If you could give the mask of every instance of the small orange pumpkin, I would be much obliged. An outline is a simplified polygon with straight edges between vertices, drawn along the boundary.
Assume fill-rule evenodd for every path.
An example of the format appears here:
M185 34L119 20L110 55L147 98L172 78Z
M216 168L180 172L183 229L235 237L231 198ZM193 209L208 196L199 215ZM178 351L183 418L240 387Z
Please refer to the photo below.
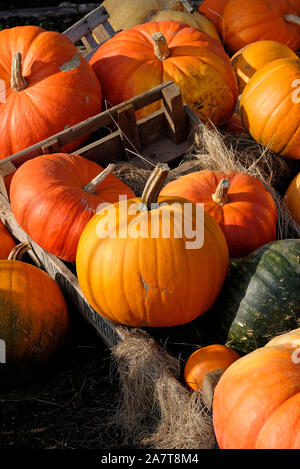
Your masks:
M190 389L195 390L201 389L203 381L206 375L206 374L218 369L226 370L232 363L240 358L240 355L234 350L226 346L217 344L213 344L199 349L192 353L185 364L184 371L184 380L186 384Z
M250 175L233 171L222 172L218 171L203 170L185 175L167 184L161 192L161 196L170 196L183 197L195 203L203 203L205 210L217 221L225 236L228 244L230 256L235 257L245 256L259 247L271 241L276 239L277 210L272 197L263 184L256 178Z

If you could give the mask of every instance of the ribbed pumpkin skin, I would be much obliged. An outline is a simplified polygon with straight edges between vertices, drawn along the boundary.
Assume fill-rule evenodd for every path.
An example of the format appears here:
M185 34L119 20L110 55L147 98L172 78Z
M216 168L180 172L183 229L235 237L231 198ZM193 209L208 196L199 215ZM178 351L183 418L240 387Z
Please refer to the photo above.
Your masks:
M246 85L255 72L271 61L282 58L298 58L296 54L287 46L277 41L264 40L252 43L239 50L231 59L233 65L236 73L239 87L239 91L241 94Z
M98 206L103 203L113 203L119 200L119 195L123 194L130 198L134 196L133 191L115 176L110 173L97 187L94 194L87 193L82 189L103 170L101 166L80 156L64 154L52 154L37 157L24 163L16 172L11 182L10 197L13 214L20 225L34 241L48 251L65 260L71 262L75 261L78 240L85 225L96 212Z
M204 203L204 209L214 218L221 228L227 241L231 257L245 256L261 246L276 239L277 210L271 195L259 180L247 174L230 171L223 172L204 170L185 175L167 184L161 191L161 195L183 197L195 203ZM228 202L223 205L216 203L212 198L220 181L225 178L230 181L230 187L228 193Z
M161 10L150 19L155 22L162 21L176 21L184 23L189 26L200 30L206 33L220 42L220 38L218 33L214 25L204 16L196 13L192 14L187 12L178 11L170 9Z
M101 111L101 86L89 64L78 54L76 46L65 36L56 32L47 31L35 26L22 26L0 31L0 41L2 45L0 52L0 79L5 82L6 91L5 102L0 99L0 160L63 130ZM15 52L20 52L22 56L22 74L28 82L27 87L19 92L12 89L10 83L12 57ZM65 146L61 151L71 151L78 147L86 138L82 138ZM74 57L74 62L69 71L61 71L61 67Z
M286 192L284 200L287 207L289 211L297 223L300 225L300 207L299 203L300 197L300 173L298 173L291 182Z
M254 42L261 40L272 40L280 42L287 45L293 50L297 50L300 46L300 26L287 21L283 18L285 14L292 14L297 15L299 11L287 0L254 0L243 0L243 2L238 2L235 0L228 0L225 6L223 14L224 28L224 32L223 39L232 52L236 52L243 47Z
M249 353L258 348L264 346L273 337L280 333L288 331L298 326L300 317L300 293L299 286L300 264L300 239L287 239L272 242L258 249L247 257L238 259L231 259L229 274L224 285L222 292L210 315L212 326L219 330L220 334L218 341L242 353Z
M235 361L240 358L240 355L232 349L223 345L218 344L214 344L199 349L192 353L185 364L184 373L184 381L189 388L193 390L198 390L202 388L203 381L207 373L221 368L224 371Z
M213 405L213 423L218 443L221 449L300 449L300 361L295 359L295 343L286 343L282 345L269 345L252 352L234 363L225 371L217 385L215 391ZM300 332L298 328L298 345L300 342Z
M0 220L0 260L6 260L8 257L12 249L14 248L15 244L14 238L12 236L3 223Z
M225 7L228 0L204 0L202 4L199 7L199 11L207 17L222 34L223 22L222 17L224 10Z
M36 267L19 261L8 261L0 260L0 338L6 342L6 364L0 364L0 377L8 376L12 379L23 375L42 365L54 355L63 344L67 336L69 328L68 312L64 298L56 282L47 274ZM1 386L7 384L2 381Z
M79 283L84 295L93 308L105 318L126 325L140 327L169 327L184 324L203 314L215 301L223 284L228 266L228 248L222 232L214 220L204 212L204 246L196 249L186 249L183 221L179 222L177 217L182 216L182 204L188 202L184 199L161 197L157 201L166 205L135 215L128 213L139 207L141 199L134 199L116 204L108 212L107 219L104 212L98 212L89 222L84 229L79 242L76 259L76 265ZM175 215L177 230L182 229L183 237L174 237L174 217L171 217L170 237L151 237L151 227L157 223L161 230L163 217L170 216L170 211ZM149 236L143 238L126 235L128 224L140 222L140 230ZM110 233L116 232L116 238L106 238L104 232L103 219L108 223ZM186 216L196 225L196 206L191 203L193 212ZM178 207L169 207L176 202ZM124 233L123 239L119 233Z
M273 152L278 153L285 157L296 159L300 159L300 134L298 130L300 125L300 109L299 105L300 95L300 86L298 80L300 80L300 60L289 58L273 61L267 64L255 73L243 91L240 103L240 113L243 124L256 141L270 148Z
M101 46L93 56L90 61L102 85L104 98L112 105L117 104L133 97L169 80L174 81L180 87L184 102L204 121L210 119L217 125L229 118L233 112L237 98L237 83L234 71L229 59L220 43L205 33L174 21L162 21L140 25L119 33ZM152 35L158 32L162 33L166 39L170 54L165 60L160 60L155 56ZM159 109L162 104L158 102L146 107L137 113L139 119Z

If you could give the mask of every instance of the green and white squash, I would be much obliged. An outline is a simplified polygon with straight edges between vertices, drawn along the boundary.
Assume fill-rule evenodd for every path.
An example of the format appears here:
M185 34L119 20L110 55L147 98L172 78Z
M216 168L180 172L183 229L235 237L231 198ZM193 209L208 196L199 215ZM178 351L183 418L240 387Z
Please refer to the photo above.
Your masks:
M244 258L232 259L228 277L220 296L212 311L207 313L207 320L220 329L223 343L240 352L247 353L265 345L270 339L279 334L292 330L300 325L300 239L288 239L286 240L274 241L263 246Z

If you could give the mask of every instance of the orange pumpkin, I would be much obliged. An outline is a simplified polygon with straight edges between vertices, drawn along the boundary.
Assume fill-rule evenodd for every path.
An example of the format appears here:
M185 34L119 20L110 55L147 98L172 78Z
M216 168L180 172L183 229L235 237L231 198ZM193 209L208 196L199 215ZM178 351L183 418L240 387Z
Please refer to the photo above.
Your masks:
M16 381L27 379L28 375L45 365L64 344L69 332L69 316L64 298L56 282L45 272L32 265L25 263L20 260L25 251L31 248L26 242L14 248L10 256L10 260L0 260L0 334L1 344L1 358L5 363L0 364L0 383L1 387Z
M192 353L185 364L184 371L184 381L189 388L193 390L198 390L202 388L202 384L206 374L218 369L226 370L232 363L240 358L240 355L232 349L223 345L215 344L199 349Z
M11 251L15 245L15 243L14 239L8 230L2 222L0 220L0 260L7 259L8 256Z
M300 122L300 59L286 58L276 60L269 63L264 66L254 74L242 93L240 104L240 113L243 124L255 140L267 147L274 152L290 158L296 159L300 159L300 134L299 130Z
M180 87L184 102L204 121L211 120L217 125L229 118L233 112L237 98L237 83L234 71L229 59L220 43L205 33L174 21L163 21L143 24L119 33L101 46L93 56L90 61L102 85L104 97L110 104L115 105L166 81L172 80ZM161 105L158 101L138 112L138 117L142 117L159 109Z
M221 449L300 449L300 328L296 330L273 339L264 347L254 351L235 362L225 371L215 389L213 405L213 422L218 443Z
M110 174L101 181L103 168L96 163L79 156L64 154L52 154L39 156L24 163L16 172L12 180L10 190L10 197L13 214L20 225L34 241L48 251L64 260L71 262L75 261L76 251L79 238L84 227L89 220L95 213L100 204L117 202L120 194L132 198L134 195L133 191L115 176ZM94 184L89 184L100 172L100 181L96 180Z
M223 20L224 24L223 39L232 52L236 52L240 49L248 44L261 40L272 40L280 42L287 45L293 50L297 50L300 46L300 18L298 17L299 11L287 0L249 0L243 0L243 2L238 2L235 0L228 0L223 11Z
M222 35L223 25L223 21L222 17L223 15L224 9L228 0L204 0L200 6L199 5L199 9L200 13L204 14L214 25L220 32Z
M205 210L217 221L223 232L228 244L230 256L235 257L245 256L262 245L276 239L277 210L272 197L263 184L256 178L245 173L240 173L233 171L220 172L216 171L203 170L185 175L167 184L161 192L161 196L170 196L183 197L195 203L203 203Z
M288 187L287 191L286 191L284 200L287 207L289 211L297 223L300 225L300 212L299 208L300 192L300 173L298 173L293 179Z
M83 57L78 54L76 46L64 35L34 26L22 26L0 31L0 41L2 45L0 52L0 85L0 112L1 116L0 125L0 160L65 129L101 111L101 87L93 70ZM78 147L86 138L82 138L64 147L63 151L71 151Z
M102 316L114 322L137 327L168 327L184 324L191 321L209 309L216 299L224 282L228 267L229 258L227 244L222 231L212 217L198 208L187 200L174 197L157 197L168 172L165 164L156 168L147 183L142 198L137 198L115 204L99 212L88 222L81 235L76 256L76 265L79 283L84 295L93 308ZM204 243L202 247L201 233L204 233Z
M271 61L281 58L297 58L297 56L288 46L276 41L264 40L260 41L254 42L242 48L232 57L231 61L235 70L238 81L239 91L241 94L246 85L255 72Z

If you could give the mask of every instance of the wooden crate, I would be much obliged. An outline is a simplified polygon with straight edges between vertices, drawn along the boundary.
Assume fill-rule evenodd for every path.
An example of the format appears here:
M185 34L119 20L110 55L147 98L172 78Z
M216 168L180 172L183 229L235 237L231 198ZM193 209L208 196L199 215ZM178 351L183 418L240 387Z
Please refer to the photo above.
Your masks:
M85 49L84 56L88 61L100 46L104 42L117 33L114 30L109 22L109 15L103 6L100 6L89 13L65 31L62 33L66 36L74 43L81 41Z
M4 182L4 177L11 173L21 164L27 160L41 154L57 152L60 147L78 138L96 131L105 126L113 125L116 129L106 136L97 140L74 152L99 163L116 161L132 157L131 151L146 157L151 163L168 162L180 159L188 148L187 139L192 136L199 123L198 118L183 104L180 90L177 85L171 82L167 82L129 100L105 111L28 148L0 161L0 215L1 219L18 241L29 241L32 247L31 256L38 260L41 265L59 284L65 296L94 328L105 343L110 346L122 339L123 327L112 323L101 317L88 303L81 292L77 278L67 266L55 256L47 252L34 242L18 225L12 213ZM140 120L136 120L134 112L140 109L161 99L163 104L161 109Z

